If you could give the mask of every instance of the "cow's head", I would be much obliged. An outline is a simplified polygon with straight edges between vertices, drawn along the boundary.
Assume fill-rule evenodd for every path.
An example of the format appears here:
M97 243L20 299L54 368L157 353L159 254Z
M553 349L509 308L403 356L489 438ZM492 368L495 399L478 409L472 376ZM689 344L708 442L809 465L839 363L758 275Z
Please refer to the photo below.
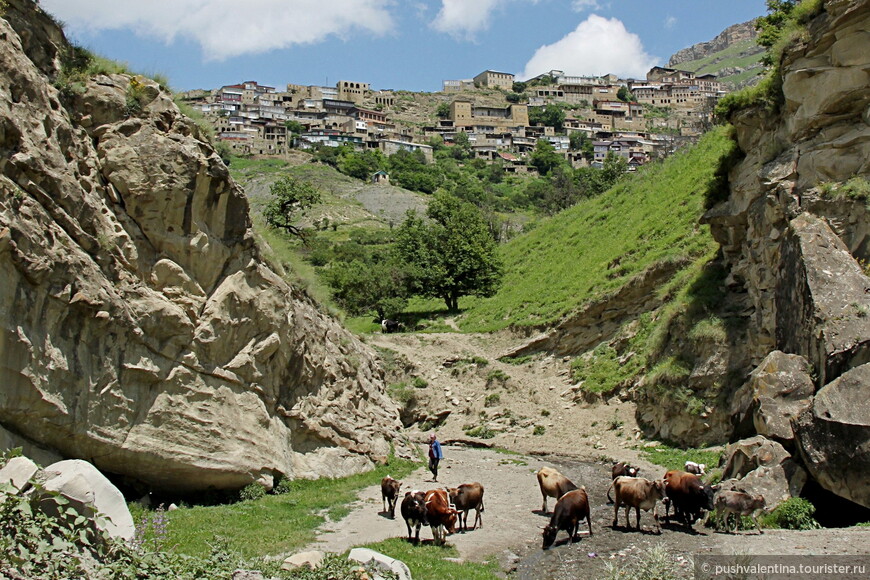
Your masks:
M710 511L714 510L714 499L715 491L713 486L707 485L703 485L701 489L702 491L702 503L701 508Z
M639 472L639 468L627 465L626 468L626 474L631 477L637 477L637 476Z
M543 538L542 549L547 550L554 542L559 529L556 526L548 525L543 528L542 534Z

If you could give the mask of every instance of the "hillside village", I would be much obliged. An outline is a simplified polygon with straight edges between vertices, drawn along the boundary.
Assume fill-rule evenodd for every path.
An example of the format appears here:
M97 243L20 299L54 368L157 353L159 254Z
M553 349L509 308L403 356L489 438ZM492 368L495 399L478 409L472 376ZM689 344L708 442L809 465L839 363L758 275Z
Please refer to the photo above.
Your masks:
M211 90L183 93L182 98L212 121L218 137L237 155L284 156L292 148L307 149L348 144L359 150L378 149L388 156L400 150L421 151L427 160L433 159L433 143L454 144L457 134L465 132L475 158L501 162L508 173L521 174L535 171L525 159L542 138L575 167L600 167L609 153L624 157L630 170L673 151L680 142L694 139L712 124L712 114L716 101L728 91L715 75L654 66L642 80L621 79L612 74L600 77L567 75L557 69L519 83L513 74L486 69L472 79L444 80L441 93L424 94L372 89L369 83L341 80L333 87L289 84L282 90L252 80ZM533 122L534 111L551 106L558 106L566 113L561 128ZM579 132L592 143L591 152L571 149L571 135ZM416 116L407 113L423 97Z

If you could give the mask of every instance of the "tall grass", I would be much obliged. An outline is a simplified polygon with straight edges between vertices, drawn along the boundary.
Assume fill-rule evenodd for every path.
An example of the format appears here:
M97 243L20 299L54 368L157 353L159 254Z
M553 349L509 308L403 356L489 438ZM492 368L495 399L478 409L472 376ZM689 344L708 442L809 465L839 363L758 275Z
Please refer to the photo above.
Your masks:
M704 136L697 145L644 169L598 197L584 201L503 246L502 253L506 274L501 289L494 297L485 299L465 299L460 305L466 310L457 322L464 331L492 331L511 326L531 326L551 323L586 304L616 291L647 268L668 262L694 261L701 256L710 255L717 247L706 226L699 225L709 190L722 185L716 174L723 158L730 156L735 147L727 128L719 128Z

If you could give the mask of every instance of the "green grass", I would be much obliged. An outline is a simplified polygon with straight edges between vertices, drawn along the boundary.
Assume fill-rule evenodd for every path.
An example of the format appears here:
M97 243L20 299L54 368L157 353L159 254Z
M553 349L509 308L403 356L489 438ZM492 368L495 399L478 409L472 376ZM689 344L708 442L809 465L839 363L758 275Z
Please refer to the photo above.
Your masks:
M409 567L413 580L493 580L503 577L496 562L492 561L484 563L470 562L459 563L445 560L445 558L459 558L459 552L451 545L449 536L446 546L436 546L429 544L414 545L409 543L406 538L393 538L380 542L369 544L363 546L404 562Z
M678 469L683 471L686 461L692 461L701 464L705 464L709 470L717 466L722 455L721 449L681 449L664 445L660 445L652 448L646 448L642 450L642 455L651 463L662 466L668 470Z
M392 458L388 465L380 466L369 472L338 479L298 480L289 483L289 492L278 495L267 495L259 499L226 505L185 507L167 513L168 525L167 545L174 546L175 552L202 557L208 554L216 536L225 540L228 548L246 558L276 555L301 548L315 540L315 529L325 521L324 514L334 520L340 519L348 514L347 504L355 500L359 489L376 484L387 474L401 479L419 466L414 462Z
M698 60L684 62L677 65L679 69L693 72L699 75L714 73L726 68L747 68L760 63L764 50L752 39L748 39L734 44L725 49ZM758 68L750 75L758 75L762 69ZM721 77L720 81L729 77Z
M721 127L704 136L697 145L640 171L598 197L587 200L542 223L532 231L512 240L501 248L506 274L500 290L494 297L483 299L464 298L459 304L465 311L456 321L464 331L487 332L514 326L538 326L552 323L588 303L613 293L646 269L657 264L687 262L712 253L717 247L706 226L697 225L709 190L717 185L715 172L723 158L729 155L735 146L726 129Z

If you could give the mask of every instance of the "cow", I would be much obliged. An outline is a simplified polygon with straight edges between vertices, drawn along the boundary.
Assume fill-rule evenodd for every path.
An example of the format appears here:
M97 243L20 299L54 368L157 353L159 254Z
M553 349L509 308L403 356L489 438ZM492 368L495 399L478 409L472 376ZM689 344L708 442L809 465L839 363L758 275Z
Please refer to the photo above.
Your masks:
M479 520L482 529L482 517L481 515L484 510L483 498L484 492L484 487L478 482L462 484L455 488L447 488L450 501L460 513L459 517L460 529L464 532L467 528L467 523L468 513L472 508L477 512L472 530L476 528Z
M565 493L578 489L576 485L563 475L556 470L545 466L540 469L536 474L539 485L543 498L542 512L548 513L547 506L547 497L553 497L557 500L562 497Z
M631 466L627 463L623 462L617 462L613 464L611 473L613 481L620 476L636 477L639 472L639 468ZM610 489L608 489L607 496L607 503L612 505L613 500L610 496Z
M383 319L381 322L382 333L394 333L399 331L402 326L400 322L390 319Z
M581 519L585 518L588 524L590 537L592 535L591 520L591 513L587 494L585 488L581 486L580 488L570 491L561 496L556 503L550 522L543 530L543 538L542 549L547 550L554 542L559 530L567 531L572 545L576 537Z
M398 496L402 483L394 479L389 474L381 480L382 501L384 508L384 512L388 513L391 519L394 519L395 515L395 509Z
M640 510L648 511L652 509L657 532L662 533L658 517L657 502L664 499L666 495L666 484L664 480L651 481L647 479L625 476L619 476L613 480L611 487L615 493L614 519L612 526L614 530L618 525L618 513L621 506L625 506L626 527L630 528L630 508L635 507L637 529L640 530Z
M697 475L678 470L670 470L664 475L664 479L667 483L667 491L666 516L669 520L670 505L674 507L675 517L689 527L693 525L697 519L701 517L703 511L713 511L713 497L718 488L703 484Z
M697 475L705 475L706 464L701 464L691 461L686 461L684 468L686 472Z
M446 541L446 537L447 533L454 533L458 513L456 509L450 505L447 491L443 489L428 490L425 495L426 516L433 535L433 540L436 545L443 545Z
M408 540L412 542L419 542L419 536L421 525L428 525L427 510L424 491L415 490L406 492L400 507L400 511L406 523L408 531ZM416 541L412 537L412 525L416 530Z
M764 508L766 504L765 498L761 495L751 495L745 492L730 490L722 490L716 495L714 504L717 514L722 514L724 523L725 531L729 531L728 522L731 514L735 514L735 530L740 516L750 516L758 530L759 534L763 534L756 517L756 512Z

